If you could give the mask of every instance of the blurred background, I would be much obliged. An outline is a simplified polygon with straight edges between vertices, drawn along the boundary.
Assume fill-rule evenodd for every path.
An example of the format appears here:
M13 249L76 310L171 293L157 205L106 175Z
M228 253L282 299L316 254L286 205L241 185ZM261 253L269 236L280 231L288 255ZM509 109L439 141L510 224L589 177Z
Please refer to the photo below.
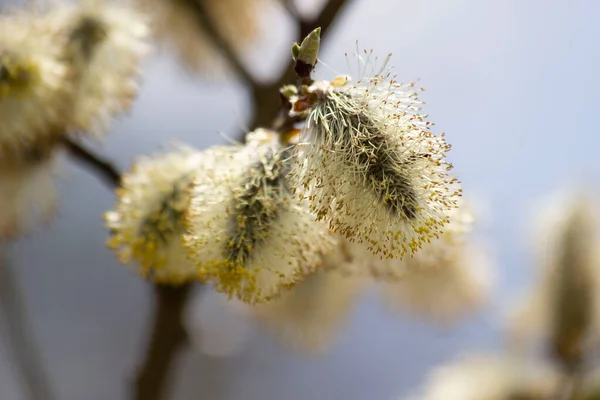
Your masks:
M191 348L182 353L173 376L171 399L261 399L398 399L416 391L431 368L467 351L491 350L504 347L505 310L532 281L529 224L538 199L557 191L595 183L600 171L595 115L600 98L600 58L597 50L599 3L592 0L451 0L349 0L323 44L316 76L332 78L337 73L348 73L344 53L354 51L356 42L382 56L392 52L394 69L402 82L418 79L435 132L445 132L452 149L449 155L466 193L486 209L476 234L489 241L494 262L495 287L490 303L476 314L454 326L441 327L390 312L371 293L364 294L335 345L322 355L303 355L282 346L259 328L254 330L243 352L227 358L208 357ZM114 196L101 182L76 165L62 159L60 167L61 210L54 223L11 245L10 252L44 358L60 400L125 400L146 343L151 307L151 287L121 265L104 245L107 235L101 215L114 205ZM142 88L131 113L116 122L105 144L90 144L125 170L138 155L153 153L176 140L201 148L226 141L220 134L237 138L250 119L249 96L243 84L230 77L193 76L182 70L168 54L159 52L146 62ZM259 76L269 77L288 63L289 46L296 38L290 19L280 7L265 8L259 47L244 56ZM0 400L25 400L8 360L7 350L0 341ZM321 0L297 2L303 12L315 13Z

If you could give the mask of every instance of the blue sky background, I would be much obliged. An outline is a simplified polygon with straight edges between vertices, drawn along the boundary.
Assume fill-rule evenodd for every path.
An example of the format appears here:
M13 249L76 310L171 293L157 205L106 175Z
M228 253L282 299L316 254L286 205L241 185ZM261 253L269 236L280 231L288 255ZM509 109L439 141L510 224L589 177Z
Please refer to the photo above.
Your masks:
M420 78L428 114L453 146L449 156L466 192L487 203L489 217L483 233L494 248L497 283L492 305L457 328L440 329L387 312L369 295L362 300L338 345L327 355L315 358L300 356L257 334L243 353L230 359L210 359L189 351L181 359L172 399L290 399L394 399L417 388L430 368L465 351L502 348L502 309L531 281L528 225L539 199L556 191L585 186L595 188L600 170L596 114L600 98L600 66L598 48L600 3L592 0L426 0L416 1L354 0L335 25L321 54L323 61L340 72L346 72L344 53L353 51L356 41L379 54L393 53L392 64L403 82ZM39 339L59 397L66 400L126 400L128 386L146 339L144 335L150 308L149 286L123 268L103 246L106 235L100 216L113 205L113 195L91 175L67 162L61 163L61 213L53 225L11 246L12 258L18 270ZM223 141L217 131L236 136L248 117L247 94L238 83L189 78L165 56L149 60L141 94L130 115L117 121L105 145L96 147L126 169L136 155L150 153L176 139L202 148ZM249 56L263 77L270 74L284 63L294 33L285 19L265 25L265 38L260 55ZM6 350L0 343L0 399L24 400L7 362ZM331 72L321 66L318 73L327 77Z

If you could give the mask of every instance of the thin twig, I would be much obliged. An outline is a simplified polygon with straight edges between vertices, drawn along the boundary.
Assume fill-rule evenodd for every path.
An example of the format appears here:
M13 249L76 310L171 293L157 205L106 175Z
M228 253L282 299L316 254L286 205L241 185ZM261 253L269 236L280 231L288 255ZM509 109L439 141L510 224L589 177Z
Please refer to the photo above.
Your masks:
M227 60L238 76L244 80L245 84L251 87L256 87L258 83L243 63L238 54L229 42L221 33L217 25L207 13L203 2L199 0L185 0L188 5L193 12L197 19L199 27L203 30L212 41L215 46Z
M63 144L73 158L93 171L112 188L119 186L120 180L120 173L112 163L99 157L75 141L70 138L66 137L63 140Z
M155 304L154 319L152 327L152 334L147 348L145 352L145 357L136 379L134 400L158 400L164 398L168 385L169 372L178 352L186 342L187 336L182 324L182 315L187 300L191 291L191 285L186 285L175 287L154 285Z
M16 274L12 269L12 265L5 258L0 258L0 315L2 335L6 340L7 347L12 357L16 372L21 380L28 398L32 400L51 400L56 398L51 388L50 380L43 366L44 365L39 348L36 343L23 296L18 285Z

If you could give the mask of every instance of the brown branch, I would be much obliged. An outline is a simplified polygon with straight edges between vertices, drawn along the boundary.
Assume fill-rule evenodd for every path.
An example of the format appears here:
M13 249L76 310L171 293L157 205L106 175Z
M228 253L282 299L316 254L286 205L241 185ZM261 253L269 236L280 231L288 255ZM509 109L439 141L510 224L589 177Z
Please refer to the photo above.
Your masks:
M137 400L157 400L166 398L165 394L168 387L168 380L171 367L179 351L186 342L187 338L186 333L182 325L182 315L187 300L191 291L191 285L186 285L174 287L155 284L154 289L155 307L151 338L145 353L145 358L138 373L135 383L135 390L133 398Z
M7 347L14 361L15 370L21 379L28 399L35 400L51 400L56 398L52 390L49 378L45 371L41 353L35 340L32 327L27 315L26 305L18 284L16 275L9 263L4 259L0 259L0 318L0 326L3 336L7 341Z
M199 27L206 33L207 37L211 39L214 45L226 59L239 77L242 78L247 85L253 88L259 85L258 83L243 63L236 51L225 37L221 33L211 17L207 13L202 0L184 0L197 18Z
M253 119L250 125L253 128L264 126L270 126L278 116L280 109L280 102L277 95L279 88L285 84L296 82L296 77L294 71L294 60L290 57L290 62L282 71L278 78L272 82L254 87L253 92L255 106ZM298 33L298 43L317 27L321 27L321 37L322 43L336 18L342 10L344 6L348 4L351 0L328 0L322 10L315 18L308 20L301 18L297 19Z
M120 180L120 172L111 163L97 156L77 142L65 136L62 142L65 147L73 158L94 172L112 188L119 186Z

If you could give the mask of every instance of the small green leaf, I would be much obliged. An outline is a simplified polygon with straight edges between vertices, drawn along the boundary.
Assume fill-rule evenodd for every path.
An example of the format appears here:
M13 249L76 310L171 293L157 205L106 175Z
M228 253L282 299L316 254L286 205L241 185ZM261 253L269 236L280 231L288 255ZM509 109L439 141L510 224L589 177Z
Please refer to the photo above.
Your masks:
M299 49L298 55L295 59L309 65L313 66L317 63L318 54L320 46L320 37L321 29L322 28L318 27L306 36L302 42Z

